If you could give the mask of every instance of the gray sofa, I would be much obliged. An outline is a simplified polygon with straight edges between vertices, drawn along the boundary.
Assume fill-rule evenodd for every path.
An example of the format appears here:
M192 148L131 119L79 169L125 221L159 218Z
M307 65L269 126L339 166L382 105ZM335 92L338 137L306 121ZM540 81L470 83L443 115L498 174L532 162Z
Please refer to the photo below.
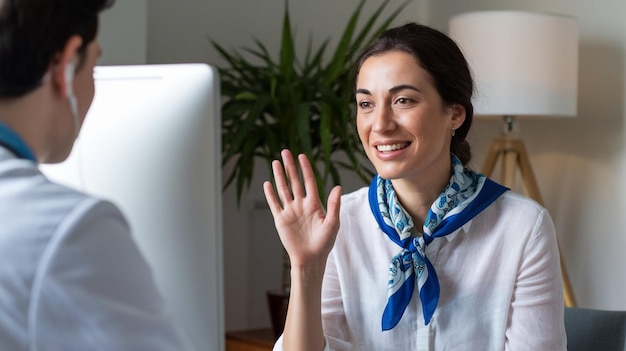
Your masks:
M568 351L626 351L626 311L612 311L570 307L565 309L565 326L567 335Z

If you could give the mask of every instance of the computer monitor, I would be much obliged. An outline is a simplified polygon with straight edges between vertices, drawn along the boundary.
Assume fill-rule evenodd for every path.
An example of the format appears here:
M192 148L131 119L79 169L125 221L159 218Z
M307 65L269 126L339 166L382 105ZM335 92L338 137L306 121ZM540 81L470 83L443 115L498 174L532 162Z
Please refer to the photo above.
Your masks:
M96 89L95 98L71 154L65 162L55 165L41 165L42 171L52 180L111 201L119 206L129 221L133 236L152 269L157 283L175 319L197 350L224 350L221 199L220 94L218 72L207 64L174 64L168 65L100 66L94 72Z

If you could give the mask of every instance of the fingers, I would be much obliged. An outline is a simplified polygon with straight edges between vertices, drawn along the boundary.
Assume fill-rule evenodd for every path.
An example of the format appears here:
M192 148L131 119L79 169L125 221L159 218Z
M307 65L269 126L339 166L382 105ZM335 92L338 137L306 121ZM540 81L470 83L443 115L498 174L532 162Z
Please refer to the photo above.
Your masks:
M309 196L315 197L319 202L319 198L316 179L311 165L308 159L305 155L301 154L298 157L298 158L302 172L306 194Z
M342 190L340 186L335 186L331 191L328 197L327 202L327 209L326 220L330 222L332 226L333 225L338 224L339 220L340 205L341 199L341 190Z
M306 197L313 201L319 202L319 197L316 179L312 166L305 154L298 154L298 161L303 176L304 188L298 172L298 169L291 151L286 149L281 151L282 163L278 160L274 160L271 165L275 181L277 198L272 188L270 183L263 185L266 198L269 204L281 207L287 204L295 199L301 199ZM331 194L335 197L334 201L338 204L339 198L341 195L341 188L332 190Z
M281 151L281 156L283 160L284 167L287 174L287 179L290 185L291 191L293 194L294 198L300 198L304 196L304 191L301 184L296 164L294 159L290 151L285 149ZM300 164L302 165L301 159L304 155L299 155Z
M265 197L271 212L274 217L276 217L281 209L281 206L274 192L273 186L272 186L271 182L267 181L266 180L263 184L263 189Z
M286 149L281 151L282 163L275 159L271 164L275 182L277 198L270 183L263 185L265 194L268 204L280 207L294 200L294 198L303 198L305 193L301 183L296 164L293 155L289 150ZM303 164L302 157L309 169L309 173L312 173L310 164L304 155L300 155L300 164Z
M281 153L284 162L286 163L284 168L280 161L276 160L272 161L272 168L276 186L276 192L277 192L281 202L285 204L291 201L293 198L291 191L289 187L289 181L286 177L290 174L285 175L285 167L288 168L287 164L289 163L294 164L293 158L290 152L284 149Z

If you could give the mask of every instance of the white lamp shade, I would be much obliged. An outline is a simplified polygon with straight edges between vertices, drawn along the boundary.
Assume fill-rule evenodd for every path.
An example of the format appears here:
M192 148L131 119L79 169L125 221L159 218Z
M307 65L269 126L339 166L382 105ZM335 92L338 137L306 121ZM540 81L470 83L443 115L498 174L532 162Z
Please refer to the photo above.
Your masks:
M578 62L578 38L577 21L571 17L541 13L513 11L485 11L460 14L450 20L449 35L461 48L472 70L476 86L476 93L473 101L476 115L555 116L575 116L577 112Z

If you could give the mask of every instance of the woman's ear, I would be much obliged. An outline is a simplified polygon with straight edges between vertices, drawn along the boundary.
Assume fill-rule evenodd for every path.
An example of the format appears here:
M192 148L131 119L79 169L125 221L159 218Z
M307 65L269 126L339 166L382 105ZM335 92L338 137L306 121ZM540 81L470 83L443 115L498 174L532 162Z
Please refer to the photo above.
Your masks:
M82 41L81 37L77 35L72 35L67 41L63 48L58 54L55 60L52 64L51 71L51 78L56 91L62 96L69 97L72 93L72 79L76 66L75 62L77 61L78 51L82 45Z
M451 114L451 120L452 128L456 129L460 128L463 123L464 123L466 115L466 111L464 106L460 105L461 104L454 103L447 108Z

